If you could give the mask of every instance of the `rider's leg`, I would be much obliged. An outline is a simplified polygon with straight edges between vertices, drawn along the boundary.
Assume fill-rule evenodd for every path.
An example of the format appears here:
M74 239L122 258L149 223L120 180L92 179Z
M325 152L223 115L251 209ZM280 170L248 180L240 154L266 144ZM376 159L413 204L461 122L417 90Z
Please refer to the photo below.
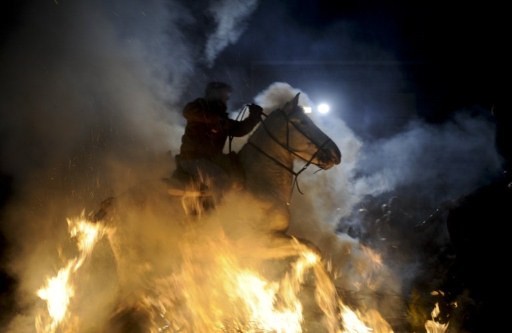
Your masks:
M193 159L189 160L181 160L180 163L181 168L186 172L192 175L195 180L207 186L211 189L220 194L229 188L230 184L230 178L225 170L215 163L207 159Z
M227 188L235 190L240 190L244 188L245 181L245 177L242 166L239 161L236 153L232 152L227 154L218 155L212 158L213 162L218 165L222 168L229 178L229 183L227 184Z

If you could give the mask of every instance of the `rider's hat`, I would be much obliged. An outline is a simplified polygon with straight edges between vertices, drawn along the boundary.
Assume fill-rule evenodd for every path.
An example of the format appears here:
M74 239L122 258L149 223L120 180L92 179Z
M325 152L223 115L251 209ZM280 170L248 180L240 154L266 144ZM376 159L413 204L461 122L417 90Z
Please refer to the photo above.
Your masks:
M217 92L217 91L226 89L227 90L232 91L232 87L228 84L224 82L218 81L212 81L207 84L205 90L205 96L209 96L213 94L211 93Z

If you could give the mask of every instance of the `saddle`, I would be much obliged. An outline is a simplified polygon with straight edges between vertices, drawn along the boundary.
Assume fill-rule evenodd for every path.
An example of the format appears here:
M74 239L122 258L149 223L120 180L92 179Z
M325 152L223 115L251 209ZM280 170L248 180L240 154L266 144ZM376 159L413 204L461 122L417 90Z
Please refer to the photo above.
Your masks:
M186 213L198 214L213 209L221 200L223 196L223 192L229 189L240 190L244 189L245 179L245 175L237 153L231 152L228 154L222 154L214 156L210 159L212 163L220 167L229 177L229 181L228 186L221 188L215 181L211 182L202 178L196 174L192 174L183 168L180 163L181 157L179 154L174 157L176 162L176 169L172 172L171 177L165 180L168 186L167 193L172 196L181 198L182 205Z
M186 215L191 216L199 216L215 208L217 200L216 195L212 189L207 184L181 168L177 162L177 167L172 173L170 178L165 178L163 179L167 186L167 192L170 196L180 198L182 206Z

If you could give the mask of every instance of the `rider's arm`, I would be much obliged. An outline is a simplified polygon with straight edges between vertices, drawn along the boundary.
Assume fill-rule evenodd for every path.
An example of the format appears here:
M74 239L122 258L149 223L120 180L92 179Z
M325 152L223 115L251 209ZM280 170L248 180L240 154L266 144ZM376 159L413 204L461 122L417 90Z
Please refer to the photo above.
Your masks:
M258 124L261 118L262 108L254 104L250 104L249 109L250 113L248 117L241 121L237 121L229 119L227 123L227 130L230 135L238 137L246 135Z

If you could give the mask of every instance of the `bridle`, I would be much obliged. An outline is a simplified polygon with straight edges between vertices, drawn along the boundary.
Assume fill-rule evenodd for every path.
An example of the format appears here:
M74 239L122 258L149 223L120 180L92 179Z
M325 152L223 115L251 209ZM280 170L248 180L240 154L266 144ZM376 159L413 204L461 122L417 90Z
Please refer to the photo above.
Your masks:
M317 155L323 148L327 144L333 141L329 138L320 145L318 144L311 138L298 126L290 119L290 116L302 109L297 108L289 114L280 109L273 112L280 112L284 117L286 121L286 142L281 142L270 130L263 119L260 120L262 126L266 134L276 143L281 147L296 157L307 163L298 171L296 171L289 167L274 156L273 156L264 150L249 139L247 143L253 147L263 155L271 160L279 166L283 168L293 175L294 178L287 204L288 206L290 203L292 194L295 186L300 194L304 194L300 188L298 181L298 176L310 166ZM310 142L314 144L317 148L316 152L308 159L304 158L290 147L290 124ZM263 116L268 118L269 116L262 112Z

